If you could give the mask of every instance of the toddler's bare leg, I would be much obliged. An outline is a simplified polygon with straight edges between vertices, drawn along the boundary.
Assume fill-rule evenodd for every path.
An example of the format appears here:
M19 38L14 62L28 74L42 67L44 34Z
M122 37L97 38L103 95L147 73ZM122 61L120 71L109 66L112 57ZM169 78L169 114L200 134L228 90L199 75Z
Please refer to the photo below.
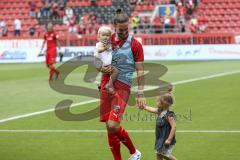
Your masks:
M105 87L109 92L113 94L114 92L114 88L113 84L115 80L116 80L118 76L118 72L117 68L116 68L112 66L113 67L112 70L110 77L110 79L108 83L107 83Z

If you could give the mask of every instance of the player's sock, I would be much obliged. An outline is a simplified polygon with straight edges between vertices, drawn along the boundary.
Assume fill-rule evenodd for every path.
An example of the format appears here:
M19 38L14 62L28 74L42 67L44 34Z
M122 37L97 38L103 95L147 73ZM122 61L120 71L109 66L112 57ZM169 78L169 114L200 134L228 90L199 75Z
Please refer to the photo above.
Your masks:
M50 68L51 72L56 73L56 70L54 66L50 66Z
M122 160L121 156L120 147L120 141L116 133L109 133L108 131L108 140L109 146L113 155L114 159L115 160Z
M55 69L56 76L55 79L57 80L59 78L60 72L59 70Z
M121 142L129 149L130 154L134 154L136 151L136 150L129 136L127 131L122 127L120 127L117 132L118 137Z
M49 70L50 68L50 75L49 79L52 80L53 78L54 72L56 75L55 79L57 79L60 73L54 66L50 66Z
M54 72L55 74L54 67L49 67L49 80L50 82L53 78Z

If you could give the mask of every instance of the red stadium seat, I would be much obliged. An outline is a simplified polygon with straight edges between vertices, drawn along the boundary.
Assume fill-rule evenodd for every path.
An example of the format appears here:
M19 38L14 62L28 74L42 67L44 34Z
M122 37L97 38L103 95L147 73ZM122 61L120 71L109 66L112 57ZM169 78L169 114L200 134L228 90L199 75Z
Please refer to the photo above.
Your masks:
M238 28L235 28L235 32L238 33L240 33L240 27L236 27Z
M208 3L208 0L203 0L200 2L204 3Z
M29 27L25 25L25 26L22 27L22 31L25 32L23 31L28 31L29 29Z
M216 28L217 27L220 27L224 24L218 21L216 22L215 23Z
M226 33L227 31L227 29L223 27L219 30L221 33Z
M238 16L234 15L234 17L233 15L231 19L233 20L231 21L237 22L238 20Z
M217 20L219 21L223 21L224 19L222 15L217 15Z
M216 1L214 0L208 0L210 4L211 3L214 3Z
M231 28L231 27L227 29L227 32L230 33L234 33L234 31L235 33L234 28Z
M212 28L210 27L215 27L215 24L214 23L210 21L208 24L209 27Z
M215 27L216 28L213 28L209 31L212 33L218 33L219 31L219 29Z
M225 15L224 20L225 21L229 21L227 22L231 21L231 17L229 15Z

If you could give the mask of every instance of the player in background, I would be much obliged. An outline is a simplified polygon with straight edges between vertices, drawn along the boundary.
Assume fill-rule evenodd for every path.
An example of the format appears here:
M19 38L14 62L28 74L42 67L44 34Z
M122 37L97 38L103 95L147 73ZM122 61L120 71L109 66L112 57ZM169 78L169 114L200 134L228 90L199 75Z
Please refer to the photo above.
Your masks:
M49 81L53 80L53 77L55 73L55 78L57 79L60 73L54 66L56 62L57 52L57 45L59 50L60 50L60 48L59 35L55 32L54 31L52 22L47 25L47 31L44 35L44 42L43 42L39 56L43 55L43 53L42 52L45 45L47 42L47 48L45 56L46 58L46 65L49 70Z

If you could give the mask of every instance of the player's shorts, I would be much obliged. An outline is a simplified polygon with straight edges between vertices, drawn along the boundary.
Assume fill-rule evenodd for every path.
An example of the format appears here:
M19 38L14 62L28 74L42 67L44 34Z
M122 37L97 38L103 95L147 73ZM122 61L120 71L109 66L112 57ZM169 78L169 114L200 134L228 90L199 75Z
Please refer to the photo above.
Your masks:
M57 63L56 62L56 54L51 54L47 53L46 56L46 64L50 64L49 65Z
M108 93L106 90L104 90L105 85L108 83L108 80L103 80L101 84L100 106L100 120L101 122L105 122L109 120L111 120L119 122L121 121L130 95L130 86L127 85L117 80L114 83L114 87L115 93L113 94Z

